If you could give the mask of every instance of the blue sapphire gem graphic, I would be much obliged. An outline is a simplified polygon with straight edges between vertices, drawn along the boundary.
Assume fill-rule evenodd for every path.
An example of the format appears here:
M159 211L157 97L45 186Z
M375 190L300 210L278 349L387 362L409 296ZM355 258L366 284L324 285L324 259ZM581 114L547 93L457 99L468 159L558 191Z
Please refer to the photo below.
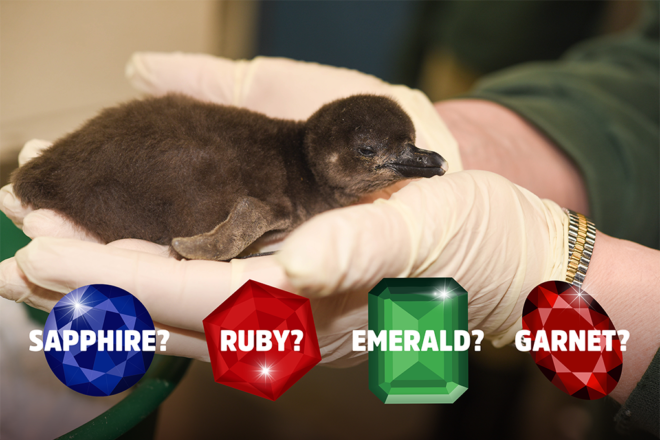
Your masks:
M139 300L125 290L109 285L95 284L76 289L64 296L54 307L48 317L44 329L44 345L49 331L57 330L60 346L64 345L63 331L74 330L80 335L81 330L90 330L97 334L99 330L104 330L106 335L110 329L115 334L117 330L137 330L142 335L142 330L154 330L154 324L148 312ZM72 345L68 351L44 350L47 361L54 374L68 387L80 393L92 396L109 396L126 390L138 382L146 372L154 357L154 351L127 350L122 343L122 350L106 350L98 351L98 341L81 351L80 340L76 345Z

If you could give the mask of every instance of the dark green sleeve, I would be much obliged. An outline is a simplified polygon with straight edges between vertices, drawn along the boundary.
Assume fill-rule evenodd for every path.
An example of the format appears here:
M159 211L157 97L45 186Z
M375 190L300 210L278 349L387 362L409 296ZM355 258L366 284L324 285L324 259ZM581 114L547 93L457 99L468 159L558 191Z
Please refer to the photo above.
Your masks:
M625 35L590 40L571 49L560 61L526 64L485 77L468 97L495 101L517 112L537 127L556 143L577 165L585 179L590 203L590 215L600 230L615 237L631 240L653 248L659 249L660 200L659 151L660 86L658 28L658 2L648 3L643 22L636 30Z
M630 240L659 249L660 173L660 48L658 36L659 3L654 1L647 4L643 22L630 34L587 41L570 50L560 61L522 65L487 77L479 83L469 97L495 101L520 114L543 132L575 162L585 179L589 197L591 216L599 230L616 237ZM619 430L643 429L659 436L660 368L660 352L658 352L646 373L616 416Z
M432 36L437 45L450 51L463 64L476 72L487 74L528 61L556 60L571 46L595 35L602 18L607 2L602 0L577 1L535 0L531 1L474 1L430 2L432 17L436 23Z

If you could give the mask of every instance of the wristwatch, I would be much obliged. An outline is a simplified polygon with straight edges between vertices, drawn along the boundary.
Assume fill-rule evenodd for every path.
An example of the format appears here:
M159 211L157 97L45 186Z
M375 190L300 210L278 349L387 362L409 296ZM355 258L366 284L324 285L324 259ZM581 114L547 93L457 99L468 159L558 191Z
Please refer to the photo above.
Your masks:
M569 216L569 225L568 240L569 244L568 261L568 265L566 277L567 282L579 288L581 288L584 281L593 251L596 235L596 229L594 223L583 215L564 208L564 212Z

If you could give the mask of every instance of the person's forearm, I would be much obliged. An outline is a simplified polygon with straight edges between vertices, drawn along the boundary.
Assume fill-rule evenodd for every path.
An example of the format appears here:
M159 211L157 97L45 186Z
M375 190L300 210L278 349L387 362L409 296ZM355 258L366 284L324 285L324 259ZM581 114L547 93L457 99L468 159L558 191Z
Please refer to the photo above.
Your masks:
M596 299L608 314L617 330L627 330L630 334L623 356L623 368L620 382L610 395L621 404L625 401L648 367L660 345L660 333L658 329L658 316L660 316L659 290L660 280L660 252L629 241L617 239L598 232L592 257L584 284L583 289Z
M436 109L458 142L464 169L480 169L495 172L545 198L551 199L560 205L585 214L589 211L586 187L577 167L556 145L517 114L498 104L487 101L466 99L440 102L435 104ZM657 318L660 314L657 295L660 282L660 252L629 241L617 239L598 232L594 253L583 288L599 302L610 316L616 328L628 330L630 335L624 355L624 366L620 382L611 395L619 402L625 401L648 367L660 344L660 334L657 330Z
M451 132L457 140L464 168L486 170L502 175L511 181L530 190L540 197L551 199L560 205L588 215L589 209L586 187L576 166L556 145L530 124L514 112L498 104L484 100L463 99L444 101L435 104L436 109Z

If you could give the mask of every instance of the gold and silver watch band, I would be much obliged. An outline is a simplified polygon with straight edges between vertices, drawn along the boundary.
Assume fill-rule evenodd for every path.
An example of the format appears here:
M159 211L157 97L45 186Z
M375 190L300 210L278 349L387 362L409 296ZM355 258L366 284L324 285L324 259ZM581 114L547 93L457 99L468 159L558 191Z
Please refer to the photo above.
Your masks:
M596 229L594 223L592 222L583 215L564 208L564 212L569 216L569 234L568 238L569 244L569 250L568 265L566 277L567 282L581 289L592 256L596 235Z

